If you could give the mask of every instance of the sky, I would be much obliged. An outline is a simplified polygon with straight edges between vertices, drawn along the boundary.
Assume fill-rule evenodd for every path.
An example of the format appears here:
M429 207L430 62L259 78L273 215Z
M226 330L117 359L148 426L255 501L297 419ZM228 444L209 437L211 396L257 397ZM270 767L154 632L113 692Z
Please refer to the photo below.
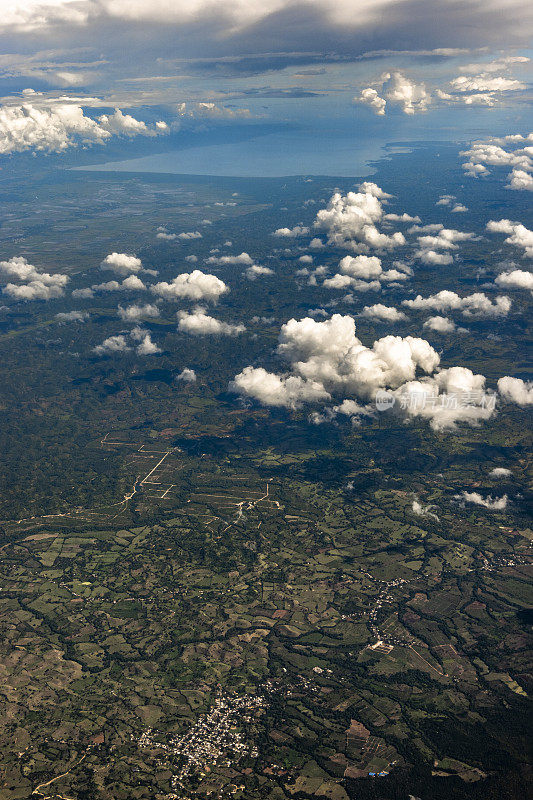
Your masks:
M0 0L0 160L63 156L68 164L119 162L141 156L137 169L236 175L328 174L359 175L363 163L378 157L390 142L468 141L528 132L531 128L531 57L532 5L524 0L433 0L312 0L303 3L286 0L67 0Z

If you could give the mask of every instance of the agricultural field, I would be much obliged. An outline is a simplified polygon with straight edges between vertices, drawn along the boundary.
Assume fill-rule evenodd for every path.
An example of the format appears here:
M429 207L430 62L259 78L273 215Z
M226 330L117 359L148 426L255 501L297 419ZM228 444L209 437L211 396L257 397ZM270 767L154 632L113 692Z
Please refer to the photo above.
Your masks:
M147 361L130 342L121 353L98 353L104 337L131 336L116 306L136 299L126 293L79 294L74 307L88 316L73 324L55 316L72 312L72 294L37 306L11 302L0 320L3 471L0 497L0 800L40 797L49 800L182 800L235 797L245 800L476 798L511 800L526 792L531 628L530 434L526 409L508 404L484 424L436 431L423 418L374 413L357 420L303 407L272 407L235 394L229 383L247 365L274 367L281 325L291 318L326 319L331 309L331 292L296 275L304 249L271 236L286 220L311 226L319 204L337 187L348 192L355 180L319 178L255 181L48 170L32 193L0 176L0 189L8 209L0 230L7 258L15 252L68 273L74 292L104 280L98 266L109 251L135 252L165 282L197 262L205 269L226 241L276 272L276 279L248 280L241 265L211 262L209 269L232 287L214 313L228 325L243 319L247 330L240 336L187 336L177 328L183 304L163 301L141 322L159 348ZM510 369L523 375L527 322L525 293L516 295L511 316L500 320L467 319L467 332L432 341L446 366L459 361L486 375L490 386ZM478 239L465 242L464 261L443 274L419 265L412 278L414 297L443 287L472 291L482 264L487 271L496 257L481 233L483 207L495 201L493 184L485 183L479 206L469 185L462 189ZM427 221L436 217L428 147L377 163L374 179L396 193ZM369 298L355 294L341 312L353 314L364 344L390 332L386 325L358 314ZM464 185L455 147L441 147L439 156L452 190ZM342 251L333 247L312 257L326 269L335 269ZM464 492L509 499L497 506L467 503ZM181 241L155 237L159 228L202 233ZM400 322L401 335L421 335L421 317ZM405 287L392 286L387 301L399 305ZM519 215L522 198L512 195L508 215ZM66 231L73 236L70 253L58 247Z

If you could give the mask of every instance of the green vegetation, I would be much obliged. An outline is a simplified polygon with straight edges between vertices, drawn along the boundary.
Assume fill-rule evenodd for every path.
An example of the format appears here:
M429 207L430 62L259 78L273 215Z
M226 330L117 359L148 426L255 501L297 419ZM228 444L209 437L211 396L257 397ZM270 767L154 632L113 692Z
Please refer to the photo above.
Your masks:
M73 308L70 298L39 305L12 304L0 323L4 354L1 372L0 586L0 800L36 797L96 800L238 797L244 800L322 798L481 798L509 800L526 795L527 717L531 687L527 649L532 601L529 560L532 533L526 507L529 436L522 409L506 409L486 426L436 434L420 421L406 425L384 414L361 424L311 425L306 413L242 407L227 392L228 381L242 368L273 351L280 323L326 301L316 287L294 282L300 252L273 251L271 232L292 213L308 225L316 211L301 208L310 196L318 202L339 180L214 181L176 176L108 176L53 173L41 175L36 199L2 175L0 189L12 211L1 227L9 252L70 273L74 289L103 280L97 264L111 250L135 251L164 281L187 269L186 254L204 259L226 239L278 272L275 281L258 286L243 278L240 266L215 269L231 286L231 296L216 309L220 319L245 320L249 331L242 339L186 337L176 331L176 304L161 304L161 317L144 324L164 352L147 362L130 351L114 358L96 358L91 348L122 328L115 306L138 299L110 293L76 304L91 315L84 324L58 324L54 314ZM513 319L500 339L487 340L490 322L471 321L472 334L461 339L461 362L494 378L521 369L522 322ZM455 497L465 490L513 497L505 511L460 504ZM192 231L208 217L201 240L179 244L155 240L156 226ZM420 212L435 206L426 170L408 170L419 177ZM474 280L478 261L447 275L446 289ZM434 289L435 275L422 267L412 281L417 293ZM457 342L443 340L444 360L455 364ZM361 320L359 334L367 342L377 335L372 323ZM184 367L196 369L196 384L174 380ZM392 186L402 168L396 161L383 164ZM495 465L513 470L497 484L488 475ZM73 253L64 252L65 225L73 236ZM189 744L198 740L205 744L196 763ZM50 207L43 218L35 210L46 193ZM492 258L487 243L476 244L478 257ZM339 251L320 256L321 264L337 263ZM415 514L415 496L431 514ZM391 303L399 303L402 290L391 289ZM415 320L404 333L420 334Z

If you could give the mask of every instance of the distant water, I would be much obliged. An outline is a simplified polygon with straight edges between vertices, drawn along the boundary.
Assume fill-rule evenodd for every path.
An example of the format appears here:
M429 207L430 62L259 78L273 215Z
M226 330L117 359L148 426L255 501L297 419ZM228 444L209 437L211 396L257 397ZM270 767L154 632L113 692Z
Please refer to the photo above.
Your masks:
M322 137L289 135L285 132L264 135L244 141L189 146L182 149L120 161L116 161L78 168L93 171L113 171L246 177L278 177L307 174L346 177L357 175L369 175L373 171L369 163L394 152L404 151L408 148L387 148L386 141L359 141L356 135L336 138L329 142Z

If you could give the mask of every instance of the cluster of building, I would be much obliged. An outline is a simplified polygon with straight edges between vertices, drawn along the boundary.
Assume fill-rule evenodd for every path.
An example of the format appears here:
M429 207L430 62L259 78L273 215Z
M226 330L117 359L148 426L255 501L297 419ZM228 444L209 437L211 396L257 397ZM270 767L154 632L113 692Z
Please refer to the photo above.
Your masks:
M259 754L255 745L247 741L241 726L252 723L258 711L262 710L266 704L265 697L248 694L236 695L220 693L209 712L201 716L185 734L172 739L166 744L162 744L155 738L151 729L144 732L138 741L139 746L155 748L164 752L169 760L182 764L170 780L173 793L170 797L177 798L175 792L183 789L185 780L194 773L202 777L211 765L217 764L229 767L245 756L256 758Z
M529 563L527 558L521 555L517 554L508 555L500 553L496 553L489 558L483 554L481 558L481 570L492 571L504 567L510 567Z
M386 645L391 647L395 645L401 646L406 644L403 640L396 636L382 632L377 623L378 614L381 608L384 604L392 602L394 599L389 590L408 582L400 577L393 580L386 582L380 592L373 607L370 612L369 617L369 626L371 631L377 638L376 646Z

